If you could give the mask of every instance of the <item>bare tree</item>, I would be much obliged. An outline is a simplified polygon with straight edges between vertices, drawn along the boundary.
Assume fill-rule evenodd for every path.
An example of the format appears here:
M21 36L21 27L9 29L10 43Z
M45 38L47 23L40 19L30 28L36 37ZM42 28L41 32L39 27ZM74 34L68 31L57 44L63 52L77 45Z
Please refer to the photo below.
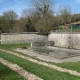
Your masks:
M78 21L80 21L80 14L78 13L74 14L73 14L71 18L72 23L73 22Z
M50 14L46 14L48 15L44 16L36 22L35 27L36 31L37 31L43 34L48 35L51 30L56 30L58 25L57 25L56 21L57 22L56 16L55 18L54 16Z
M4 11L3 15L6 21L8 21L17 20L18 16L19 15L15 14L17 13L12 10L9 11L5 12Z
M72 22L71 21L71 10L70 6L66 5L67 6L60 7L59 12L62 17L63 21L62 20L63 24L64 24Z
M21 17L26 18L31 17L31 15L32 15L34 10L30 9L24 9L21 14Z
M19 19L18 19L16 23L15 23L13 27L12 32L24 32L28 30L26 29L27 19L25 18L21 18Z
M11 32L9 31L13 29L12 28L18 18L18 15L16 14L17 13L12 10L9 11L7 11L3 13L3 15L5 22L9 25L5 26L7 27L6 30L7 28L7 32Z
M52 7L54 8L54 4L53 0L33 0L32 2L34 9L35 7L36 12L42 16L43 16L47 13L49 12L49 13L53 12Z
M32 5L33 3L33 7L35 10L36 15L33 15L36 17L37 15L37 18L35 18L36 22L34 23L35 25L35 30L42 33L47 34L48 34L48 32L52 29L53 25L53 17L54 19L53 15L54 13L52 12L54 12L53 8L54 10L54 1L52 0L33 0ZM36 20L36 19L37 19L38 20Z

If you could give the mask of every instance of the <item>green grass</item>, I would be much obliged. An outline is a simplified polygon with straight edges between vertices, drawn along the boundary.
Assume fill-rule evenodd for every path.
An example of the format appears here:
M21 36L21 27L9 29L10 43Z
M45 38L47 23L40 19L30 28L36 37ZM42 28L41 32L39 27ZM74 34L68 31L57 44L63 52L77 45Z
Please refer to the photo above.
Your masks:
M16 49L16 48L25 46L26 47L30 47L30 43L26 43L28 44L0 44L0 49L3 49L15 52L24 56L29 57L30 57L39 61L45 62L47 61L41 60L40 59L33 57L35 56L30 56L26 54L24 54L20 52L15 51L12 49Z
M69 69L73 70L77 70L75 71L80 72L80 62L66 62L68 63L63 63L55 64L58 66Z
M48 62L48 63L57 65L58 66L69 69L78 71L79 73L80 71L80 67L79 69L80 65L80 62L70 62L62 63L58 63ZM14 48L21 47L23 46L30 47L30 44L0 44L0 48L3 49L9 50L13 51ZM30 58L30 56L26 54L20 53L22 52L17 52L17 53L28 57L29 56ZM38 60L38 61L47 62L42 60L41 60L34 57L31 57L32 58ZM16 52L15 50L14 52Z
M58 63L48 62L48 63L57 65L58 66L69 69L78 71L79 73L80 71L80 67L79 69L80 65L80 62L70 62L62 63ZM30 44L0 44L0 48L5 49L12 51L13 51L13 49L17 48L18 47L27 46L25 47L30 47ZM38 60L39 61L40 61L47 62L42 60L41 60L34 57L31 58ZM28 55L18 52L17 53L25 56L29 56ZM16 51L14 51L14 52L15 52Z
M25 43L27 44L0 44L0 48L3 49L11 50L15 49L19 47L25 47L23 46L28 47L30 47L30 43Z
M51 69L47 67L45 67L41 65L39 65L30 61L23 59L20 58L10 54L8 54L4 52L0 51L0 57L1 57L13 63L17 64L22 67L29 72L30 72L36 75L45 80L80 80L80 77L74 76L67 73L60 72L53 69Z
M7 67L0 63L0 80L24 80L21 76Z
M26 43L28 44L0 44L0 49L3 49L15 52L19 54L23 55L27 57L30 57L39 61L47 62L43 60L40 60L40 59L33 57L35 56L30 56L26 54L24 54L20 52L15 51L12 49L16 49L16 48L25 46L26 47L30 47L30 43Z

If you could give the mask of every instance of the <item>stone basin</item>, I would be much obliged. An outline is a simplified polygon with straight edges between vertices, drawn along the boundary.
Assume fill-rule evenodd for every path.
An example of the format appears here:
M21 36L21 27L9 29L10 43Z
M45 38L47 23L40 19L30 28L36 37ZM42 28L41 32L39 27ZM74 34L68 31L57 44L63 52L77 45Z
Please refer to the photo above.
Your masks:
M62 59L71 57L80 56L80 53L78 52L74 53L76 52L72 51L66 50L68 51L64 50L52 49L51 49L47 47L35 47L37 48L33 48L33 50L39 52L37 53L43 54L44 52L44 55L48 55L59 59Z

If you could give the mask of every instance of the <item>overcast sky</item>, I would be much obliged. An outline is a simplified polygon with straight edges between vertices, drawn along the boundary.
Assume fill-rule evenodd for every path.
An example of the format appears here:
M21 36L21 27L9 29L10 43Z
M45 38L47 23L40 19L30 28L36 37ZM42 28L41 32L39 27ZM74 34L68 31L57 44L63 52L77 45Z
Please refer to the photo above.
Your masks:
M21 15L22 11L27 8L28 10L31 6L31 0L0 0L0 15L2 15L2 13L9 10L13 10L19 15ZM55 6L56 10L60 7L58 6L70 5L73 13L80 13L80 0L55 0Z

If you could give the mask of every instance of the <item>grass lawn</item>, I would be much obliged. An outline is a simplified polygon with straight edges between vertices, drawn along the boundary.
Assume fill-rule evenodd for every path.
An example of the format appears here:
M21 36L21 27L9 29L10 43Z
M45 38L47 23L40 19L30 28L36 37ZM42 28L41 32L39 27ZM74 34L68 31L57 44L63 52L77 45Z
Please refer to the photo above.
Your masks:
M65 68L78 71L79 73L80 71L80 67L79 69L80 65L80 62L72 62L60 63L55 63L51 62L50 64L54 64L59 66ZM4 49L8 50L13 51L13 49L17 48L18 47L27 46L25 47L30 47L30 44L0 44L0 48L3 49ZM20 54L26 56L27 56L29 55L18 52ZM36 58L34 59L41 60ZM33 59L35 58L34 57L32 57ZM14 52L15 52L16 51L14 51Z
M30 43L26 43L28 44L0 44L0 48L3 49L12 50L19 47L25 47L23 46L28 47L30 47Z
M77 70L75 71L80 72L80 62L66 62L68 63L63 63L55 64L61 67L73 70Z
M36 75L45 80L80 80L80 77L74 76L67 73L60 72L53 69L51 69L47 67L45 67L41 65L39 65L30 61L23 59L20 58L10 54L8 54L4 52L0 51L0 57L1 57L13 63L17 64L22 67L29 72L30 72Z
M21 76L7 67L0 63L0 80L24 80Z
M39 65L34 63L20 58L10 54L6 54L5 52L1 52L0 50L0 57L2 57L7 60L17 64L19 65L28 71L40 77L41 78L43 78L45 80L80 80L80 77L73 76L67 73L63 73L49 68ZM71 63L68 62L66 63L51 63L49 64L54 64L59 66L65 68L78 71L79 73L80 71L80 67L79 69L80 65L80 62L69 62ZM27 47L28 46L29 48L30 44L0 44L0 48L3 49L5 49L13 51L12 49L19 47L26 46ZM27 56L26 54L20 53L19 54Z
M80 65L80 62L72 62L60 63L52 63L52 62L49 64L54 64L59 66L65 68L78 71L79 73L80 71L80 67L79 69ZM30 44L0 44L0 48L3 49L5 49L13 51L14 48L21 47L23 46L30 47ZM25 54L19 52L19 54L26 56L29 56ZM33 56L32 58L34 58ZM38 58L37 60L39 60ZM36 59L36 58L35 57L35 59Z

